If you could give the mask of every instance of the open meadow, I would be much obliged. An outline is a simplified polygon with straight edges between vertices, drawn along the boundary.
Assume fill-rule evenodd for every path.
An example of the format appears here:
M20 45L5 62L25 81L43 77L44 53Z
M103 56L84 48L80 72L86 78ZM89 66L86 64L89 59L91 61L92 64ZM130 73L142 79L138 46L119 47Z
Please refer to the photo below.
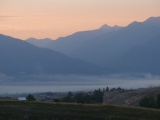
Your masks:
M51 103L31 102L11 101L0 101L0 120L50 120L160 120L160 112L159 110L151 109L147 109L135 107L120 106L108 105L93 105L75 104L55 103Z

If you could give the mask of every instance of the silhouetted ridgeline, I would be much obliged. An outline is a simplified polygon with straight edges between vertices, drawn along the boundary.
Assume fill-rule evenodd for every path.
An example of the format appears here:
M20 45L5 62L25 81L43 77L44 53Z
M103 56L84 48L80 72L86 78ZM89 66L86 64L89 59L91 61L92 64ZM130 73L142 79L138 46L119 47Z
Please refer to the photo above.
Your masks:
M115 73L143 73L160 74L159 70L160 66L159 48L160 40L160 17L152 17L143 22L134 22L125 27L110 27L106 25L105 25L100 29L91 31L87 31L76 33L72 35L66 37L60 38L55 41L50 42L50 44L45 48L48 48L67 54L67 55L81 59L102 67L110 68L110 69L109 73L111 71Z
M90 74L94 75L99 74L122 73L143 74L147 73L156 74L160 74L159 67L160 69L160 59L159 55L160 47L160 17L152 17L143 22L134 22L126 27L117 27L119 26L110 27L106 25L102 26L100 29L89 31L78 32L72 35L66 37L60 38L55 41L51 41L50 39L41 40L41 44L36 46L42 46L42 42L46 48L37 47L26 42L21 40L6 36L0 34L0 73L10 75L43 74ZM54 50L59 52L52 51Z
M103 70L101 68L96 66L92 64L75 58L69 57L65 55L46 48L40 48L30 44L24 41L7 36L1 35L0 36L0 73L11 75L17 75L36 74L94 74L99 73Z

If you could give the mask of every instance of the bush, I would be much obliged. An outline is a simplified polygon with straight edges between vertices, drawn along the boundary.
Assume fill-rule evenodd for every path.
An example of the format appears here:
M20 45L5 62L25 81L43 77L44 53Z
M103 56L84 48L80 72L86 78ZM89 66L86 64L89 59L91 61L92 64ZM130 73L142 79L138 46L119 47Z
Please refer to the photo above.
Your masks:
M156 108L156 102L153 97L144 97L144 98L140 100L140 106L148 108Z
M157 97L157 107L160 108L160 94L158 94Z
M61 102L61 100L59 99L54 99L53 102Z
M27 101L36 101L35 97L32 95L30 94L26 97Z

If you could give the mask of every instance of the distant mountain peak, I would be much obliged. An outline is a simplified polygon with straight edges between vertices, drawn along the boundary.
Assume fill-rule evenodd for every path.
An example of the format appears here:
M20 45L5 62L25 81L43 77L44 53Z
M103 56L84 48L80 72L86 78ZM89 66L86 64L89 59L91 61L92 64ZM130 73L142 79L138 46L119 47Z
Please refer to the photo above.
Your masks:
M102 25L99 29L108 29L112 27L106 24Z
M158 17L151 17L146 20L143 22L139 22L135 21L128 25L128 26L133 27L139 26L139 24L142 24L154 26L159 26L160 28L160 16Z
M118 25L114 25L114 27L120 27Z
M150 21L160 20L160 16L156 17L151 17L146 20L145 21L145 22Z
M99 29L106 30L106 29L117 28L122 28L120 26L114 25L113 27L106 24L102 25Z
M144 23L151 24L157 24L157 22L160 26L160 16L158 17L151 17L144 21Z
M135 21L134 21L127 26L128 27L131 26L129 27L137 25L139 22Z

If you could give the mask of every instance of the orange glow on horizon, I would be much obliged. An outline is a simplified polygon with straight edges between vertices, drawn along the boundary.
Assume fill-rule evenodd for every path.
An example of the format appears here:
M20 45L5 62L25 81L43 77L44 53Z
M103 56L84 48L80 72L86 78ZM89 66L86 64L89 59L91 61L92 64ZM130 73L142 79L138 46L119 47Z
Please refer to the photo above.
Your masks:
M12 36L17 38L26 39L30 37L39 38L50 38L55 39L61 36L65 36L73 33L79 31L89 30L93 29L97 29L104 24L107 24L111 26L117 25L121 26L125 26L134 21L143 21L152 16L160 16L160 0L26 0L0 0L0 33Z

